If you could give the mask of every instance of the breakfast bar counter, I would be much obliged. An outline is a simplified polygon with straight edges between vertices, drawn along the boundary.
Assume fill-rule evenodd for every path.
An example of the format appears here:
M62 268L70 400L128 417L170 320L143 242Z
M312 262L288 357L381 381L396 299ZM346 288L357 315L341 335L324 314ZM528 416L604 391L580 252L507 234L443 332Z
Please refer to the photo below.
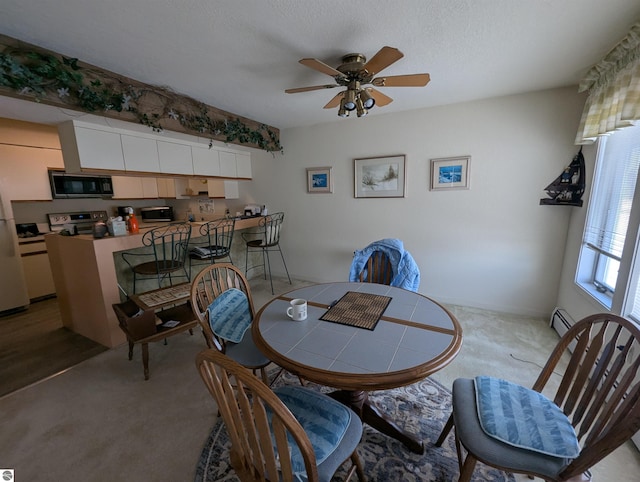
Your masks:
M142 241L144 233L159 224L149 225L141 224L140 233L117 236L107 236L97 239L90 235L65 236L57 234L45 234L45 239L63 323L68 329L108 347L115 347L126 342L125 336L119 327L118 321L112 308L112 304L122 302L130 293L121 291L119 282L124 280L118 274L119 265L121 260L120 252L145 248ZM236 220L235 231L257 227L260 217ZM199 236L199 228L202 222L193 222L192 238ZM234 242L242 238L236 232ZM137 291L156 288L158 284L151 288L143 288ZM197 265L200 269L206 265Z

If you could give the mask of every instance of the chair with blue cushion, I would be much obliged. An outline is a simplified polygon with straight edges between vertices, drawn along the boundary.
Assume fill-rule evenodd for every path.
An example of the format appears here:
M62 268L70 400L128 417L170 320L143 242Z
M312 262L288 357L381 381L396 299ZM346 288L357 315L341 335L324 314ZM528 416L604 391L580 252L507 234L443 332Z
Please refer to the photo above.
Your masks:
M616 315L603 313L589 316L578 322L563 335L535 383L531 389L494 377L477 377L473 379L455 379L453 386L453 412L435 445L440 446L454 426L460 467L459 481L470 481L477 461L509 472L526 474L550 481L581 481L590 479L589 469L630 438L640 429L640 329L637 324ZM468 455L462 460L462 447Z
M230 263L220 263L208 266L193 278L191 289L191 301L193 310L199 321L208 347L217 349L245 367L255 372L260 371L263 382L268 383L266 368L271 362L257 347L253 340L250 327L254 317L255 311L249 284L240 270Z
M279 481L288 482L304 480L311 482L329 482L338 468L350 458L351 466L345 480L349 480L355 471L360 481L365 481L362 465L356 450L362 435L362 424L359 418L351 409L322 393L298 386L285 386L272 390L240 365L219 351L208 349L197 355L196 364L203 380L216 402L231 441L230 464L241 481Z

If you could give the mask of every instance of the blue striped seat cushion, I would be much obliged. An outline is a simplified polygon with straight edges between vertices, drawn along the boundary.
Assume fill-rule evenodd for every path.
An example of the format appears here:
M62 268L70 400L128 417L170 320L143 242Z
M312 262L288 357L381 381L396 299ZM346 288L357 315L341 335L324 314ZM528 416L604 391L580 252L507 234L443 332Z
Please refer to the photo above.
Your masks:
M216 298L208 307L209 324L213 332L219 337L234 343L239 343L242 339L245 332L252 322L252 318L248 300L244 292L234 288L225 291Z
M564 458L574 458L579 454L580 449L574 429L570 421L558 406L538 392L498 378L481 376L475 378L475 383L478 414L481 426L486 434L513 446L527 449L547 455Z
M351 421L352 411L342 404L323 394L298 386L285 386L274 389L274 391L296 418L308 436L313 447L316 459L318 465L331 455L341 442ZM291 448L293 471L298 474L306 473L302 456L292 437L288 435Z

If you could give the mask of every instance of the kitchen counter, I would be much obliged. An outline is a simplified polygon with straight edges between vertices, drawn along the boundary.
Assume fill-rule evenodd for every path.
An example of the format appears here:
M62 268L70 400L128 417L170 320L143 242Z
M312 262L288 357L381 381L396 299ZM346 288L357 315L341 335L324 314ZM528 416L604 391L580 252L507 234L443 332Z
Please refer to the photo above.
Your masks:
M44 236L49 256L63 323L69 329L108 347L114 347L127 342L124 334L120 329L111 304L123 302L126 297L118 286L124 286L127 293L129 284L127 275L131 274L119 253L125 251L151 249L143 246L142 237L150 229L167 223L141 223L140 233L117 236L107 236L97 239L90 235L63 236L56 234L49 234ZM234 240L235 251L234 264L241 262L244 270L244 244L241 237L235 233ZM236 220L235 231L258 227L260 217ZM205 222L193 222L192 239L196 239L199 234L198 228ZM157 283L152 287L143 285L139 292L158 287ZM193 268L203 269L207 264L197 264Z

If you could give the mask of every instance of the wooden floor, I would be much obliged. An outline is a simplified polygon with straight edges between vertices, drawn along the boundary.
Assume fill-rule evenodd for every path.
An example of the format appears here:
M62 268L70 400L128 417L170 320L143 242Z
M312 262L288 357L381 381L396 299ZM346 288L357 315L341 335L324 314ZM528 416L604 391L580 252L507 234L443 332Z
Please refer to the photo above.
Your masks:
M0 396L1 396L51 376L109 349L82 336L72 332L63 326L56 297L31 304L26 311L6 316L0 317Z

